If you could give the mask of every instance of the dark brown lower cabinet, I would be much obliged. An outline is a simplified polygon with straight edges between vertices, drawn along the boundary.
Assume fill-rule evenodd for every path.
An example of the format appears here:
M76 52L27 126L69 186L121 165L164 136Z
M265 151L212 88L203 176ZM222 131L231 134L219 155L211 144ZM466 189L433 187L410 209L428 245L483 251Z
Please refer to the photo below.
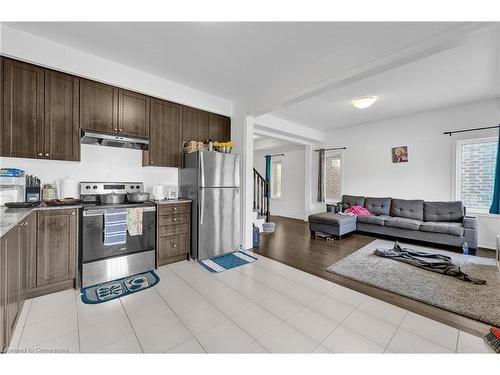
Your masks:
M78 233L77 228L78 220L77 209L57 209L53 210L38 210L37 231L36 262L36 288L47 286L63 282L73 282L76 275L76 259L78 239Z
M27 234L27 230L29 217L10 230L1 240L0 253L0 314L0 340L2 351L6 350L12 337L16 324L26 298L27 284L27 278L28 250L24 239Z
M56 209L35 211L4 235L0 241L0 351L5 351L8 347L20 313L26 299L57 291L74 287L76 275L76 270L78 223L77 209Z
M159 266L181 260L186 259L190 251L190 203L180 203L176 204L160 204L158 208L158 238L157 265Z

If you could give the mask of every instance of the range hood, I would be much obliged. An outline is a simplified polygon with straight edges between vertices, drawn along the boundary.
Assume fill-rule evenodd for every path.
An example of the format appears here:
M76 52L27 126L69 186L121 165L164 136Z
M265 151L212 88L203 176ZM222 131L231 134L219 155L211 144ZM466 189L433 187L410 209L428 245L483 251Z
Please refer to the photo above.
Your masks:
M122 148L128 148L140 150L144 150L148 149L149 143L148 139L140 137L122 136L121 135L81 130L81 144L87 144L104 146Z

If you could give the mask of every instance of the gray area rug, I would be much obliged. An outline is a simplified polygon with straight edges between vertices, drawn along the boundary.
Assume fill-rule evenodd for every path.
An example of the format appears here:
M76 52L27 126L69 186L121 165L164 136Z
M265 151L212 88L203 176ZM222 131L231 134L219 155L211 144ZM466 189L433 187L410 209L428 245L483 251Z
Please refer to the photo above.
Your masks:
M500 274L497 270L495 260L474 256L469 256L431 248L400 243L404 247L422 251L445 254L467 274L472 277L487 280L487 285L476 285L451 277L424 270L392 259L382 258L372 253L376 249L391 249L395 242L380 240L376 240L327 268L327 271L382 289L404 296L495 326L500 326Z

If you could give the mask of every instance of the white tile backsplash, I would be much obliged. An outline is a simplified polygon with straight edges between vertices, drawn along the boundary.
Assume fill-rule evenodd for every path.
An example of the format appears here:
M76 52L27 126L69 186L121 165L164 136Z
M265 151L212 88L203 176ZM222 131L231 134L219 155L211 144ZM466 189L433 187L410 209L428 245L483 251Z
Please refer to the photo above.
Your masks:
M42 183L55 183L69 176L77 184L82 181L144 181L146 191L151 193L153 185L178 186L178 169L162 167L142 167L142 151L138 150L88 145L82 144L81 149L81 162L75 162L31 159L9 158L0 157L0 167L19 168L25 170L26 174L35 175L40 178Z

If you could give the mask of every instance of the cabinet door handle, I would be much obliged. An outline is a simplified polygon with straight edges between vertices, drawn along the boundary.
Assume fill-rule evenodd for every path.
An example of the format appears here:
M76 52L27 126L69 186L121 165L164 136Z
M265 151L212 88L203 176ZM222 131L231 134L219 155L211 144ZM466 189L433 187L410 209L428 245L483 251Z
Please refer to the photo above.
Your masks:
M173 210L176 211L177 209L177 207L173 207Z
M49 157L51 155L49 153L45 153L45 157Z
M43 153L39 152L37 155L37 156L42 157L43 155Z
M118 130L118 128L114 128L114 131L117 132Z
M173 218L173 221L176 222L177 220L177 218Z
M178 245L174 244L172 246L173 248L177 248L175 247Z
M74 210L72 213L71 211L71 215L74 216L75 214Z
M122 132L122 129L119 129L120 132Z
M152 161L150 161L150 164L154 164L154 162Z

